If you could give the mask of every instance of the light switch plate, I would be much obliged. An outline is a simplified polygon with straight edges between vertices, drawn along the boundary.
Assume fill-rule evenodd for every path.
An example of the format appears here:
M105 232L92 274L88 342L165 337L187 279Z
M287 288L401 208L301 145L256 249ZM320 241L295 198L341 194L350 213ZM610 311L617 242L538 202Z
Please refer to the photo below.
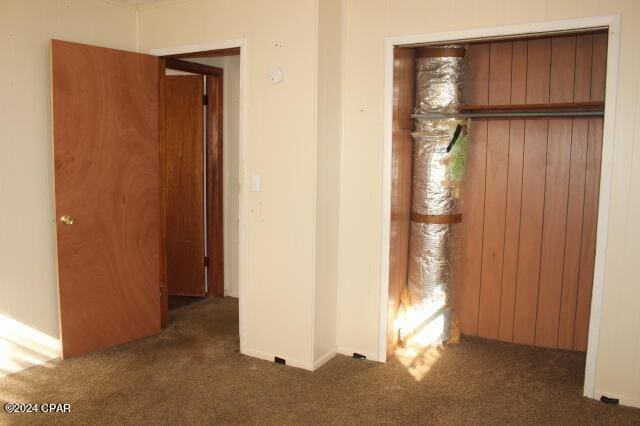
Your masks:
M259 174L253 173L251 176L251 191L254 192L260 192L261 190L261 175Z

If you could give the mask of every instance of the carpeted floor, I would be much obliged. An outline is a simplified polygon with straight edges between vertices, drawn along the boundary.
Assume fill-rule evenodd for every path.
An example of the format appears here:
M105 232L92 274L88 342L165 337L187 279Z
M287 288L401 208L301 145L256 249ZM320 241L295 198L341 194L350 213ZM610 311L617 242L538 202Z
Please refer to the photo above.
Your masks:
M68 402L72 404L72 414L0 415L0 423L40 423L67 422L79 424L258 423L386 423L474 424L481 423L544 424L640 424L640 410L608 405L581 397L584 362L582 354L465 338L460 345L422 354L414 362L394 360L385 364L338 356L314 373L244 356L239 353L237 302L232 299L211 299L172 311L170 327L160 335L91 355L65 361L56 361L0 379L0 400L19 402Z

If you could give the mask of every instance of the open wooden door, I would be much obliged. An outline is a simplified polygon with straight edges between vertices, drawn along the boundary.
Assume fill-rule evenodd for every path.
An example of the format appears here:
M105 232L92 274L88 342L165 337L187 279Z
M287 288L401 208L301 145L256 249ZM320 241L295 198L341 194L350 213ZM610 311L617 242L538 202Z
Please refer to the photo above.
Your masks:
M161 244L161 172L160 165L161 119L159 70L164 73L161 60L154 56L52 40L52 91L55 194L57 226L58 279L61 338L64 358L98 350L160 332Z
M200 75L166 76L166 200L167 212L166 216L167 270L168 292L173 295L205 297L205 226L204 203L204 133L203 124L204 102L204 78Z

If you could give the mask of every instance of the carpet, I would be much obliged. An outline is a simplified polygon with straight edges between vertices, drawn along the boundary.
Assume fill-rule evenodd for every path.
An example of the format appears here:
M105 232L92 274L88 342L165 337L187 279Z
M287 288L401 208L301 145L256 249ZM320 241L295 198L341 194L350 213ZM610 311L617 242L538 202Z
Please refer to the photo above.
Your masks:
M64 402L73 404L71 414L0 414L0 424L99 424L240 423L301 424L313 423L496 424L640 424L640 409L608 405L581 397L584 368L584 353L544 349L467 337L457 346L429 350L412 357L396 358L385 364L338 355L314 373L245 356L239 353L237 299L207 299L172 311L170 326L159 335L86 356L62 361L58 360L0 379L0 400L25 403Z

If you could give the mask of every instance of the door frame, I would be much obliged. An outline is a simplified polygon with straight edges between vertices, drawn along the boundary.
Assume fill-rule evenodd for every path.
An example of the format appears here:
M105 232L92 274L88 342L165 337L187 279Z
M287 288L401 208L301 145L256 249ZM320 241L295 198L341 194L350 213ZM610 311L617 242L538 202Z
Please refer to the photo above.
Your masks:
M206 51L206 56L215 56L217 50L222 56L234 53L239 49L240 63L240 77L239 140L239 174L238 178L240 183L239 200L239 215L238 219L239 233L239 245L237 253L229 253L238 256L239 266L238 274L239 308L239 327L240 349L243 354L248 314L246 306L248 267L248 246L247 241L248 229L248 200L246 171L247 123L247 91L248 83L247 62L248 52L246 39L234 39L225 41L152 49L148 53L156 56L163 57L187 54L194 57Z
M393 47L406 45L441 42L459 42L463 40L537 35L549 35L560 32L598 29L608 29L607 71L606 76L605 109L599 197L595 262L583 395L590 398L597 398L595 384L601 317L603 290L605 283L606 256L611 188L615 124L615 112L618 76L620 15L612 15L586 18L480 28L464 30L389 37L385 38L384 115L383 178L381 185L382 200L380 280L378 361L386 362L388 295L389 283L390 228L392 148L393 80Z

